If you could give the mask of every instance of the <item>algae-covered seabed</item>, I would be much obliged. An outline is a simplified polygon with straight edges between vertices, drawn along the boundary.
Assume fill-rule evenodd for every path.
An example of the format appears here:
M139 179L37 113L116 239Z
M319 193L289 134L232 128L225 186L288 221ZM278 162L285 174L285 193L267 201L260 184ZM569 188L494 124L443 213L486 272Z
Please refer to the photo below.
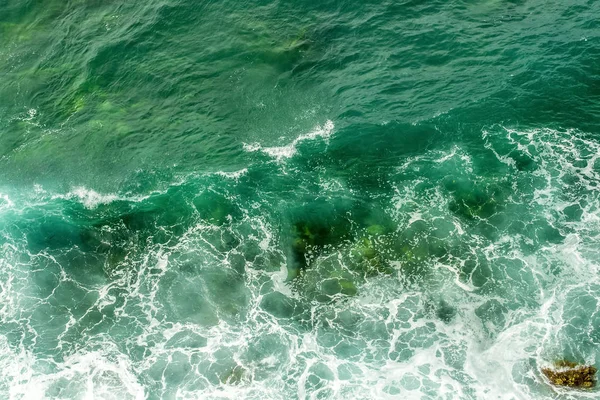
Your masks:
M558 359L598 366L600 335L600 1L582 1L250 1L1 0L0 11L0 397L10 399L330 399L596 399L598 391L551 387L541 371Z

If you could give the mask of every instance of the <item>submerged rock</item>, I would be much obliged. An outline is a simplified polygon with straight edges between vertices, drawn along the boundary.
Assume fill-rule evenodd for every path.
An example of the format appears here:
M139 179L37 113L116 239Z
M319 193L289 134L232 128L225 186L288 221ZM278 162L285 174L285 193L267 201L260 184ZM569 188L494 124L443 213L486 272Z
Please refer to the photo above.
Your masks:
M355 285L352 281L348 279L338 278L330 278L332 279L327 279L321 282L320 286L321 292L328 298L325 300L330 300L330 298L338 294L342 294L348 296L355 296L358 291Z
M383 246L381 244L377 247L375 241L365 237L363 237L354 244L350 251L353 258L353 264L350 268L355 272L365 276L373 276L381 274L389 275L393 273L393 269L387 262L385 258L378 248Z
M244 368L238 365L237 365L230 370L225 372L221 377L221 383L226 384L233 385L237 385L241 383L245 378L246 372Z
M299 275L301 271L307 268L313 259L321 253L325 246L337 246L344 242L350 235L350 227L348 221L340 217L339 220L327 221L298 221L293 224L291 231L291 262L288 266L288 278L293 279Z
M444 323L449 324L453 320L457 313L457 309L451 305L446 301L442 299L436 302L433 299L425 301L424 306L426 313L432 317L436 317Z
M553 385L560 386L565 386L579 388L590 388L596 385L596 379L595 377L597 370L594 366L582 365L565 360L555 361L554 368L542 368L542 372L550 381Z
M343 203L337 207L328 203L314 202L310 208L304 207L293 212L289 229L286 233L287 257L287 280L295 291L308 299L326 303L358 295L360 286L370 277L381 275L392 275L395 271L387 258L387 250L390 246L388 234L394 230L390 223L373 217L371 212ZM358 232L352 221L347 217L353 215L354 220L361 221Z
M367 233L371 235L382 235L386 233L388 231L385 226L377 224L374 224L367 227Z
M457 314L457 309L453 307L444 300L440 300L439 304L436 311L436 316L445 323L450 323Z
M487 219L502 209L501 205L504 201L506 194L501 187L494 184L457 179L447 179L444 183L445 188L449 191L452 197L449 208L452 213L470 220L479 219Z

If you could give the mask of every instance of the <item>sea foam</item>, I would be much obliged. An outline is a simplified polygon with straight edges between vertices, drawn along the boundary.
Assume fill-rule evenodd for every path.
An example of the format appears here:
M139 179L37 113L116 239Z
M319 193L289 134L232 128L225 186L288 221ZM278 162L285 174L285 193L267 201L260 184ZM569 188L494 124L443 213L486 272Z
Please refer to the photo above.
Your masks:
M299 136L286 146L278 146L264 147L258 143L244 144L244 149L248 152L255 152L260 151L279 161L293 157L297 152L297 145L302 142L309 140L313 140L317 138L321 138L327 142L330 137L334 129L333 121L329 120L322 126L317 126L313 131Z

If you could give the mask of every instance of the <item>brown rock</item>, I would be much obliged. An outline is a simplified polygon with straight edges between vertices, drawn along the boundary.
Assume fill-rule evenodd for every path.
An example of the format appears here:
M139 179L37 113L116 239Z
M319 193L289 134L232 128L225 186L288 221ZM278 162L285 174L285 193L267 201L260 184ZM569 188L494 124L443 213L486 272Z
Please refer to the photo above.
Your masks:
M578 388L590 388L596 385L595 375L598 369L593 366L581 365L565 360L555 362L554 368L542 368L543 374L549 379L551 383L557 386L564 386Z

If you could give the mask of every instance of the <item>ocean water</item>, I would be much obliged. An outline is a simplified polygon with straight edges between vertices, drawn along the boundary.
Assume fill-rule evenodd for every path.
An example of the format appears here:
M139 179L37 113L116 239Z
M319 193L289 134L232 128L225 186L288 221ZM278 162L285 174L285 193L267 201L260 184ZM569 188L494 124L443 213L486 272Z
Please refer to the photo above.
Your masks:
M592 399L600 397L599 389L579 390L550 387L540 369L561 359L600 366L600 2L593 0L311 1L93 0L0 0L0 399Z

